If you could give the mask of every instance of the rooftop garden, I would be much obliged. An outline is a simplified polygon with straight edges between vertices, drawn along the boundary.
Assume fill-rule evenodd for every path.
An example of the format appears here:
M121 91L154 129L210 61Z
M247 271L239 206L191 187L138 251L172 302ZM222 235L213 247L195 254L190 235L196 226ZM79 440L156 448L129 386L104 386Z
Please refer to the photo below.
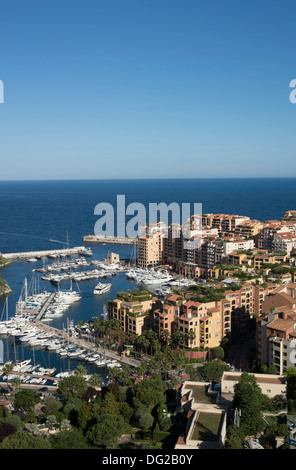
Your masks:
M188 292L192 293L190 299L197 302L203 302L218 301L223 299L225 291L230 290L234 291L240 288L240 284L229 284L229 285L217 288L213 287L197 285L190 286Z
M132 303L133 302L137 302L139 307L139 303L150 300L155 296L152 292L145 290L139 291L135 289L133 292L130 290L125 291L121 291L117 293L117 298L124 301Z
M196 402L205 403L210 403L213 401L212 400L211 396L207 394L207 385L190 385L190 389L192 390L192 396Z
M204 441L218 441L218 436L222 415L221 413L212 413L200 412L195 426L191 437L193 440Z

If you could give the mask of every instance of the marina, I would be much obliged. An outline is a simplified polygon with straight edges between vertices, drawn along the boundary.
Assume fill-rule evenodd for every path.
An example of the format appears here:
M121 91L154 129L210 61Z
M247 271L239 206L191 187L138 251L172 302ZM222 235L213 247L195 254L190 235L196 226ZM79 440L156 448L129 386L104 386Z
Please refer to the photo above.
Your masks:
M104 318L105 306L107 300L116 298L117 293L123 290L146 287L160 297L171 292L175 285L185 285L185 281L160 271L138 268L131 262L131 246L120 245L116 249L124 263L106 262L110 248L107 244L93 245L92 256L88 259L80 253L73 254L66 259L50 257L45 265L43 258L25 264L22 257L3 268L4 275L13 289L9 297L0 299L0 307L4 311L0 312L0 340L3 344L5 363L31 360L31 364L49 370L56 369L55 375L50 376L45 385L22 379L28 387L55 386L53 378L60 374L72 373L79 364L83 364L89 374L99 374L104 381L108 380L108 370L127 364L132 368L139 366L139 361L129 357L121 357L113 351L96 345L88 339L79 337L80 333L77 327L78 322L83 322L86 326L93 317ZM100 291L100 295L94 294L99 281L107 287L106 291ZM51 280L58 275L59 283ZM31 377L39 381L38 377Z

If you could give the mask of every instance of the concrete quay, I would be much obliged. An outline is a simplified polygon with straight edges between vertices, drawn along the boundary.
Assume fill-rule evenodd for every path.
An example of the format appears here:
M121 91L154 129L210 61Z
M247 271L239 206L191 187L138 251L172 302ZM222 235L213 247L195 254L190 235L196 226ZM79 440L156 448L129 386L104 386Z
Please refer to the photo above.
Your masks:
M83 237L83 241L86 243L98 243L119 244L133 244L137 243L137 238L127 237L105 236L89 235L88 235Z
M7 254L2 253L2 255L5 259L9 260L20 259L30 258L41 257L45 257L49 255L70 255L77 254L81 251L85 250L85 246L81 246L79 247L68 248L62 249L49 250L37 251L26 252L14 253L5 253Z

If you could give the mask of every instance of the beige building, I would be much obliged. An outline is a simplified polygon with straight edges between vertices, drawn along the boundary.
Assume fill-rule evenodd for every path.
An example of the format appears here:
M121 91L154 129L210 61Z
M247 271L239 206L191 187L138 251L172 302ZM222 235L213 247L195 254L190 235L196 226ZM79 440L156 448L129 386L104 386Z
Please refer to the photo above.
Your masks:
M138 295L128 294L119 295L115 300L108 302L107 306L108 310L109 319L118 320L120 330L130 334L141 335L145 329L153 328L153 318L152 311L158 307L159 303L158 299L154 297L150 292L142 296ZM128 298L130 295L130 301Z
M270 398L272 398L277 395L286 396L287 390L287 380L286 376L282 375L282 376L267 374L256 374L250 373L249 375L254 376L258 385L261 389L262 393ZM239 381L242 374L241 372L224 372L221 381L221 394L234 394L235 386Z
M145 268L152 267L158 265L162 261L163 245L163 238L160 233L156 233L156 234L152 236L140 237L138 239L138 258L137 262L139 267Z
M246 238L251 238L255 236L263 229L264 225L265 224L261 222L256 220L246 220L248 221L244 221L236 226L234 231L238 236Z

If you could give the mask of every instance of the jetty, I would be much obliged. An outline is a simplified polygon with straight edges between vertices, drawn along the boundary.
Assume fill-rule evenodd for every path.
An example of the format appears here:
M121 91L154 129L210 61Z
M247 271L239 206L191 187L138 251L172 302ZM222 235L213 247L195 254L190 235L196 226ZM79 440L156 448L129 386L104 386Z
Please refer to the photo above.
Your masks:
M35 321L38 322L39 322L49 306L53 300L56 294L57 293L53 292L46 301L42 307L40 311L37 315Z
M92 235L87 235L83 237L84 244L85 243L95 243L122 244L126 244L130 245L138 243L137 242L137 238L129 237L106 236Z
M10 253L2 254L4 258L8 260L32 258L39 258L46 257L50 255L65 256L77 254L81 253L86 250L84 246L69 248L50 250L34 251L28 252Z

